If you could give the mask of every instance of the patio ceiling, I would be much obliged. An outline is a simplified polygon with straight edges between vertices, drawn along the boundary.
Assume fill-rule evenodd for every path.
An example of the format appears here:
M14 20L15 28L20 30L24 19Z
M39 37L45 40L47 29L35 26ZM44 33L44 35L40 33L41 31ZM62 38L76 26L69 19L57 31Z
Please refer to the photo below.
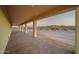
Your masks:
M51 16L62 13L68 11L72 10L76 7L72 6L66 6L52 5L33 5L35 6L29 5L21 5L23 6L19 5L12 5L10 6L5 6L8 14L8 18L9 17L12 24L13 25L18 25L29 22L31 21L40 19Z

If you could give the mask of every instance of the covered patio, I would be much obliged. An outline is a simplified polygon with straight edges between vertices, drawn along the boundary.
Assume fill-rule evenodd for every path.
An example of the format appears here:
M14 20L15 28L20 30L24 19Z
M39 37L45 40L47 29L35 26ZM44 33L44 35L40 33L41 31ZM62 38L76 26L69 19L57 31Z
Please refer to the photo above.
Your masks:
M76 49L74 49L68 45L60 41L58 41L54 39L54 40L45 36L38 33L36 32L38 31L37 28L37 20L42 20L40 19L46 18L50 16L54 16L59 14L73 10L75 10L75 6L70 6L66 5L68 6L64 5L63 6L59 5L48 5L50 6L46 5L39 5L41 6L37 5L34 5L20 6L21 5L17 6L10 6L6 5L8 6L2 6L2 8L5 13L5 14L8 18L11 24L11 26L18 26L19 30L17 31L16 31L13 29L12 31L5 50L7 52L4 52L9 54L10 53L14 54L13 53L17 54L15 53L19 54L20 52L21 54L23 53L30 54L34 54L41 53L39 54L43 53L42 54L46 53L50 54L49 53L53 54L54 53L64 54L66 53L69 54L67 53L72 53L76 52L74 50ZM33 29L32 29L33 31L31 33L27 31L27 25L29 22L33 22Z

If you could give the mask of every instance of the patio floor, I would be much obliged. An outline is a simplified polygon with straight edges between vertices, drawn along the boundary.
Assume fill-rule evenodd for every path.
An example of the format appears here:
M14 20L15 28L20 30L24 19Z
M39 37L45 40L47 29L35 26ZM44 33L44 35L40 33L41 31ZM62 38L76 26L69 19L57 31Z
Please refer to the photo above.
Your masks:
M12 33L9 41L6 48L6 51L9 51L6 53L11 54L68 54L73 53L73 49L71 47L64 43L60 42L56 40L56 41L47 37L44 36L40 34L39 33L37 38L33 38L32 33L28 32L30 33L24 33L20 31L13 31Z

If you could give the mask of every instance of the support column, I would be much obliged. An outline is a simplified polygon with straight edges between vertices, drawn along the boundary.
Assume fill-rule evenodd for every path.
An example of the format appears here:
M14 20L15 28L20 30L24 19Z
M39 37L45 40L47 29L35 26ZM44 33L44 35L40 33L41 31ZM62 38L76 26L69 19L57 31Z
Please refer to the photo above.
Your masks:
M22 32L25 32L25 24L23 24L22 27Z
M25 24L25 33L27 33L27 24Z
M21 32L22 30L22 26L20 24L19 28Z
M20 31L25 32L26 32L27 28L26 30L26 24L22 24L24 25L20 25Z
M37 21L35 19L33 22L33 36L34 38L37 37Z
M21 30L23 33L23 25L21 25Z
M21 24L19 27L19 28L21 32Z
M77 33L76 31L76 41L75 39L76 43L75 48L77 49L75 49L77 54L78 52L79 54L79 6L77 6L76 11L76 24L77 22L76 27L77 31L76 29Z

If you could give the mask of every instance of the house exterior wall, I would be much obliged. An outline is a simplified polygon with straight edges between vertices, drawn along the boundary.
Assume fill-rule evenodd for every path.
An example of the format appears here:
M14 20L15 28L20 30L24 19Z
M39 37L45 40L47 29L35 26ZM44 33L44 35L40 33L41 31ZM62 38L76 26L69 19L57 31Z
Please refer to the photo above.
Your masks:
M4 53L5 49L9 39L11 32L12 31L11 26L9 22L7 16L6 18L5 14L2 9L0 5L0 54L3 53Z

